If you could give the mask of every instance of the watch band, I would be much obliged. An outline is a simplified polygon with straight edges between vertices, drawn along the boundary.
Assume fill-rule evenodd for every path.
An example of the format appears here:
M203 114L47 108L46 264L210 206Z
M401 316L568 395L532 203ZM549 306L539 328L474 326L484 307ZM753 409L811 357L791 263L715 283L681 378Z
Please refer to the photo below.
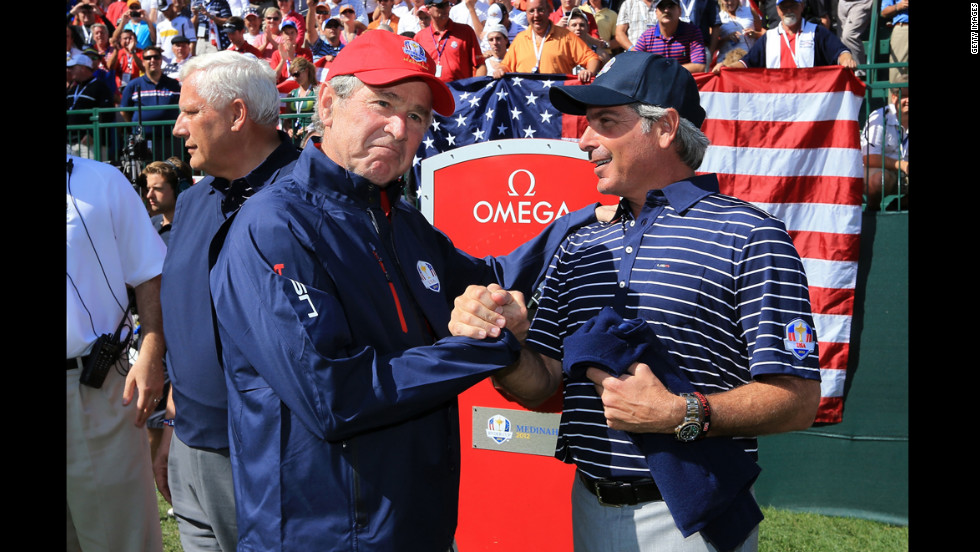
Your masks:
M687 393L683 393L679 395L686 400L686 408L684 420L674 430L675 436L679 441L686 442L691 442L700 438L704 430L703 421L703 413L700 400L695 395Z
M695 392L691 394L696 397L700 403L702 416L702 431L699 438L705 438L710 428L710 421L711 409L706 396L699 392Z

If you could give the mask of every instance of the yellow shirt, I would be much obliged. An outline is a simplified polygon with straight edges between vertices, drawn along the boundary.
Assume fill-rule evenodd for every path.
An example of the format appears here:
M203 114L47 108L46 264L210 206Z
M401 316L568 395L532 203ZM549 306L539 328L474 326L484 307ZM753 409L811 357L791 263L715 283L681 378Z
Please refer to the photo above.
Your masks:
M538 73L570 74L577 65L585 66L593 59L598 60L598 56L582 40L566 29L553 25L542 47L540 38L532 35L534 31L530 28L520 32L510 46L501 64L506 72L520 72L531 73L538 64L534 40L542 50Z

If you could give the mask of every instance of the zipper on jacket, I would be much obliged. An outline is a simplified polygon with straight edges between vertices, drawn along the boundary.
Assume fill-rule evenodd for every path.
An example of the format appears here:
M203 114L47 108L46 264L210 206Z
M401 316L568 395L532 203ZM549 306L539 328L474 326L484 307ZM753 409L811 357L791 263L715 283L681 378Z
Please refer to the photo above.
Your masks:
M387 281L396 309L401 327L403 333L408 333L407 323L404 314L395 286L380 256L376 250L373 244L371 244L372 252L378 262L381 269ZM378 233L379 237L381 236L380 230L375 217L372 211L369 208L368 211L375 229Z

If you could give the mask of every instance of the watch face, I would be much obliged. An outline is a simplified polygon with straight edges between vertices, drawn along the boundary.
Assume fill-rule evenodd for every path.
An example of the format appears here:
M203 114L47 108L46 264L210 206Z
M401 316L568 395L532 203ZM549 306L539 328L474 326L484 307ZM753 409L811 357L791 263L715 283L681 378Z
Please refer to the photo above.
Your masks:
M698 437L701 432L701 426L696 422L687 422L680 427L677 432L677 438L682 441L688 442L693 441Z

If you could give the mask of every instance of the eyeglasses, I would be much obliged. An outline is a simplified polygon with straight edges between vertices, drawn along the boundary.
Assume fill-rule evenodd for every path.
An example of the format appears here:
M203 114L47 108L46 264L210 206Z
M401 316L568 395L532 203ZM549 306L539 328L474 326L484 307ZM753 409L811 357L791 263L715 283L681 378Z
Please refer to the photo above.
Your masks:
M163 57L160 55L144 55L143 58L144 61L160 60Z
M302 72L298 72L300 71L291 73L289 74L294 78L298 78Z
M280 17L270 17L268 16L264 18L267 20L279 20L282 18Z

